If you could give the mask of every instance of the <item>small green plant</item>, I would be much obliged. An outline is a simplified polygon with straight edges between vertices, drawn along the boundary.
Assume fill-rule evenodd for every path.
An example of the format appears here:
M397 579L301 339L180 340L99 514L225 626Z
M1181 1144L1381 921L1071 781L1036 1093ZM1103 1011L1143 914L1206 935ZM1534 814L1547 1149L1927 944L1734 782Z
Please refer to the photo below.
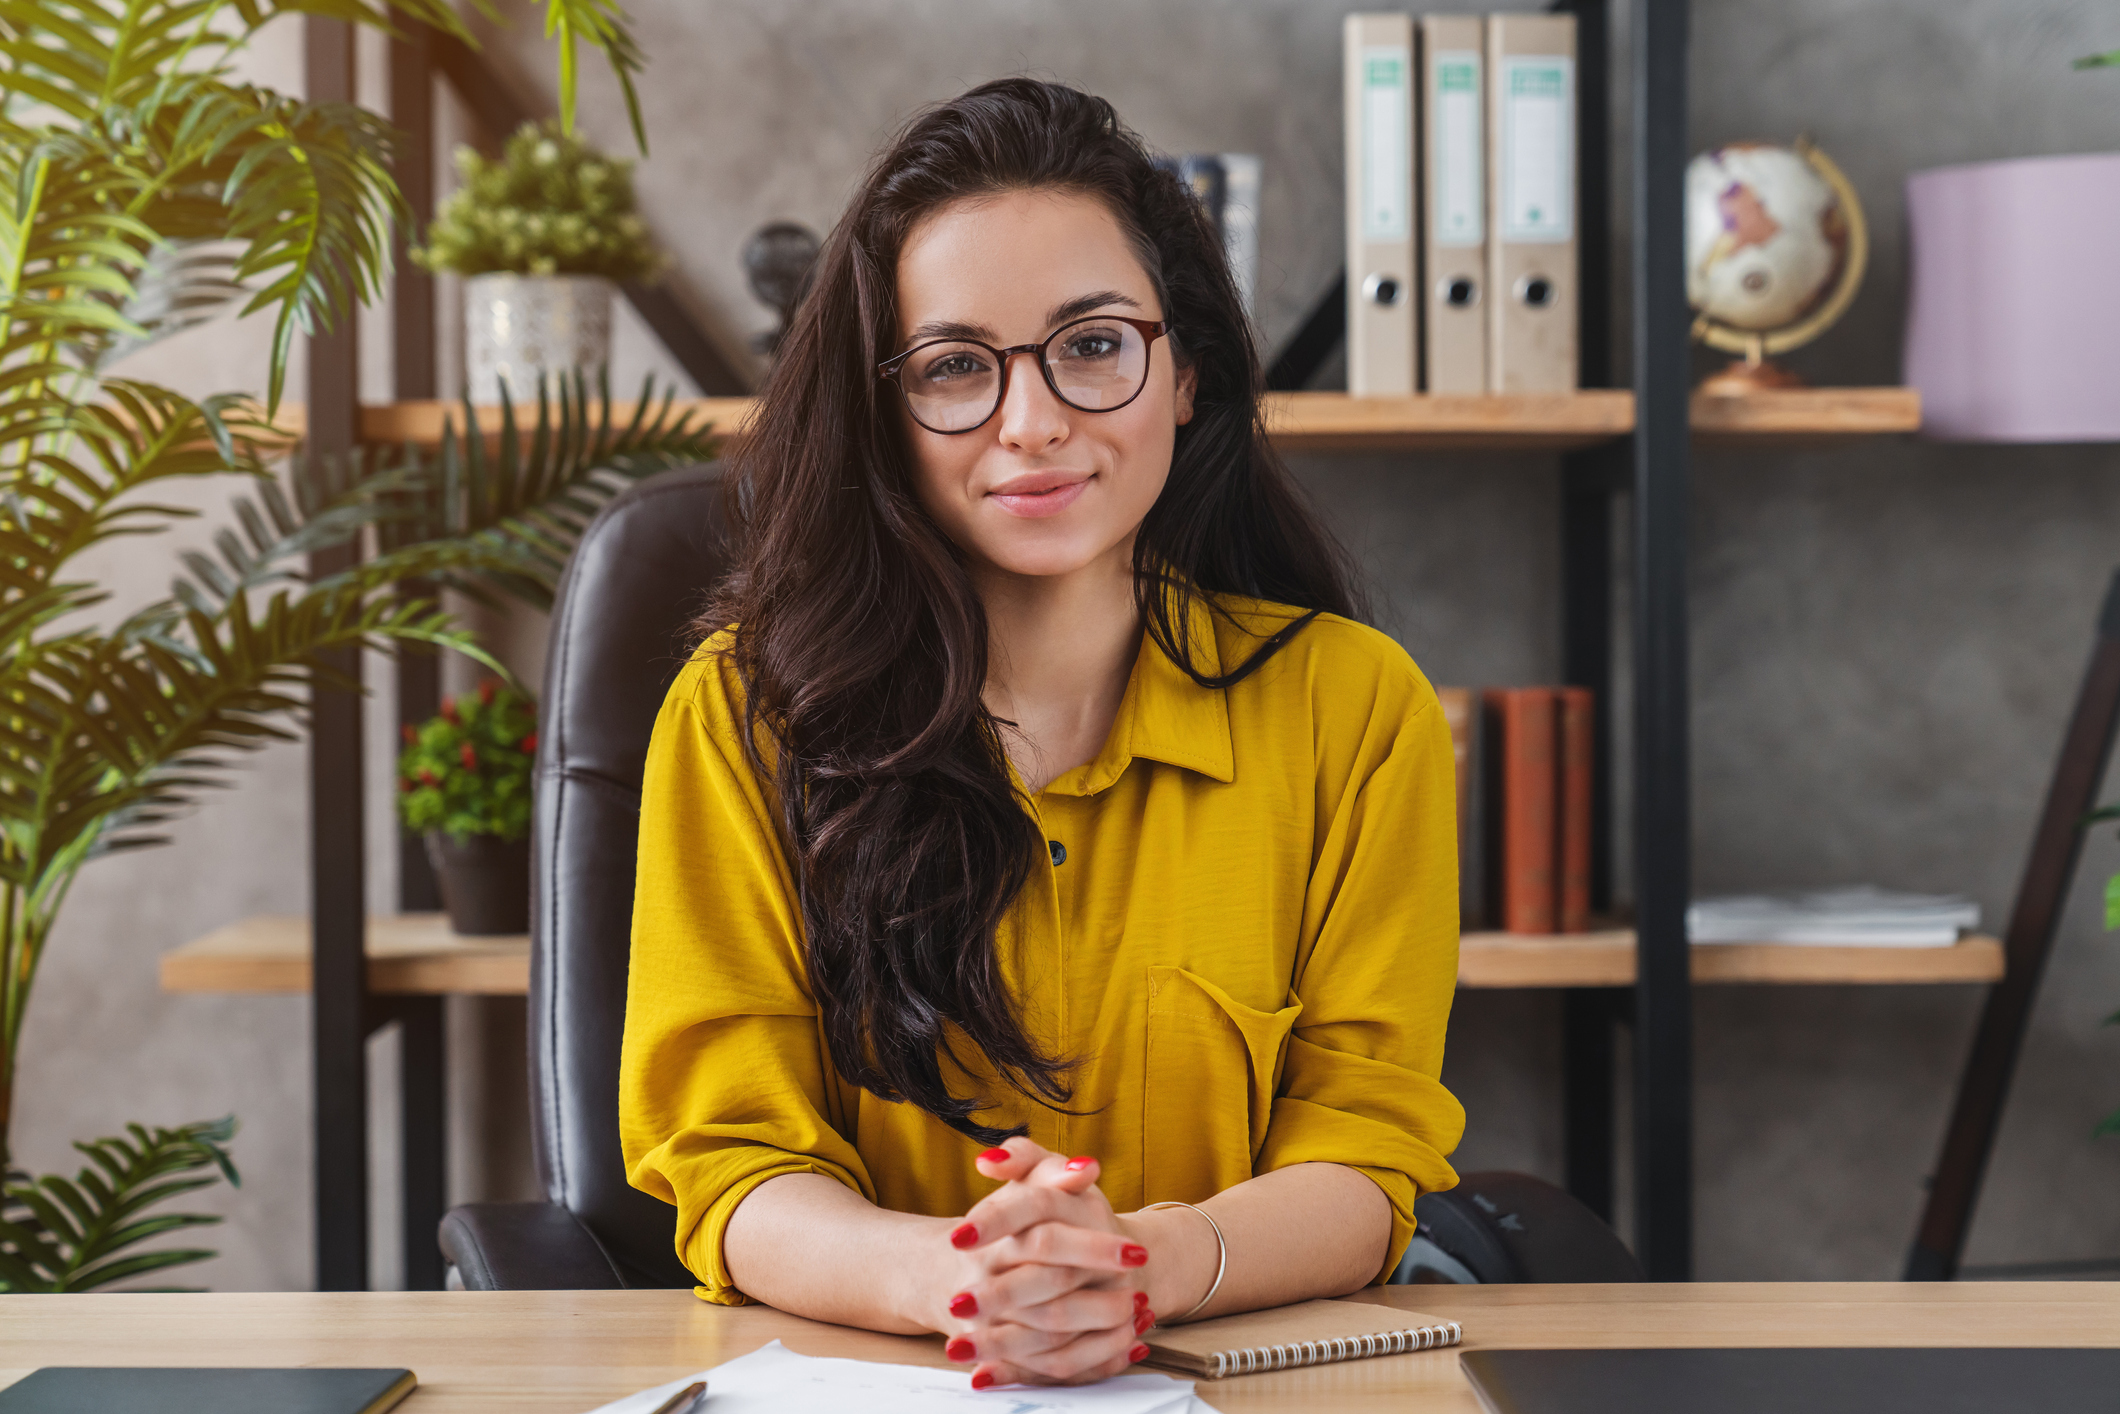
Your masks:
M2078 69L2087 69L2103 67L2120 67L2120 50L2115 50L2104 54L2085 56L2075 60L2074 67Z
M0 1189L0 1293L78 1293L219 1255L209 1249L181 1247L126 1254L128 1250L165 1233L221 1223L219 1216L187 1213L146 1214L146 1210L188 1192L211 1186L222 1177L238 1187L241 1181L224 1147L233 1136L237 1121L230 1117L169 1129L128 1124L126 1134L73 1145L91 1161L70 1180L57 1174L35 1178L11 1172ZM182 1287L153 1287L159 1291L196 1290ZM219 1172L189 1177L210 1168Z
M441 714L417 728L405 728L405 746L398 763L400 818L416 833L443 832L460 844L473 835L492 835L509 842L523 838L529 830L536 733L535 704L524 695L488 679L478 690L445 702Z
M470 147L459 147L455 158L464 184L446 200L428 230L426 246L413 252L413 259L427 269L462 274L593 275L619 281L642 279L658 271L661 261L635 208L631 162L607 158L552 120L525 124L507 140L500 160L491 163Z

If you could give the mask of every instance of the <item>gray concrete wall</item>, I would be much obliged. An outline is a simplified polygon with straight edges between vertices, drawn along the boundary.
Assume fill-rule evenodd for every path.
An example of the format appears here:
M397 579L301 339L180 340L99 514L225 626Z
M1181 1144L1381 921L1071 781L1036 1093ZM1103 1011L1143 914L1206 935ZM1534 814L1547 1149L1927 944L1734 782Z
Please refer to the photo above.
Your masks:
M1702 455L1692 516L1697 884L1702 891L1854 880L1969 892L2002 919L2120 538L2120 455L2111 448L1984 448L1891 442L1804 453ZM916 107L998 74L1034 71L1103 92L1158 147L1261 152L1266 162L1260 316L1268 344L1283 339L1340 263L1338 8L1290 0L941 4L926 0L638 0L633 12L651 67L641 87L655 149L640 171L643 203L730 350L769 320L742 286L736 258L747 233L774 217L828 226L879 138ZM271 753L241 786L183 826L174 849L94 866L71 907L36 1005L20 1135L25 1159L56 1162L66 1139L133 1115L168 1120L233 1109L244 1117L245 1190L224 1197L226 1258L202 1277L224 1288L303 1285L308 1275L305 1013L299 1001L156 997L151 957L191 933L250 911L302 907L301 757ZM1895 382L1905 283L1901 185L1909 169L1964 159L2120 148L2120 74L2069 72L2072 56L2120 43L2110 6L2085 0L1695 0L1693 143L1810 133L1848 169L1869 208L1877 250L1867 286L1842 327L1789 361L1819 383ZM1965 989L1752 988L1703 991L1698 1004L1700 1275L1727 1279L1896 1276L1978 999ZM1539 457L1304 458L1299 473L1371 569L1381 616L1438 682L1549 681L1557 669L1556 474ZM2100 933L2094 894L2120 853L2104 833L2087 850L1971 1246L1978 1263L2062 1260L2120 1253L2120 1143L2089 1132L2120 1100L2120 1036L2096 1025L2120 1004L2120 944ZM1471 1112L1461 1163L1558 1174L1557 1007L1549 994L1473 994L1459 1001L1447 1070ZM521 1184L503 1101L494 1102L484 1144L463 1143L460 1192ZM183 369L225 388L257 355L245 333L219 331ZM615 152L628 143L614 88L586 65L582 123ZM553 64L529 22L495 41L503 60L551 93ZM669 364L630 323L619 336L620 378ZM149 549L127 546L112 571L160 582Z

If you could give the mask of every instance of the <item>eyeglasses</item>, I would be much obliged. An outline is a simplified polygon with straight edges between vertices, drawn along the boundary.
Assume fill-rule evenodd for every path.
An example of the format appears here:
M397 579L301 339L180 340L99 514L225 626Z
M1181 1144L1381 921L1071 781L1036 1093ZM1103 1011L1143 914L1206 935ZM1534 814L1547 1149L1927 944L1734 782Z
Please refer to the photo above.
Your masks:
M1034 354L1047 387L1067 406L1086 412L1114 411L1135 400L1147 383L1150 345L1169 331L1169 322L1100 315L1065 324L1041 342L1000 349L976 340L939 340L920 345L878 365L878 378L897 384L913 419L927 430L946 435L966 433L985 425L1005 400L1011 363L1017 354Z

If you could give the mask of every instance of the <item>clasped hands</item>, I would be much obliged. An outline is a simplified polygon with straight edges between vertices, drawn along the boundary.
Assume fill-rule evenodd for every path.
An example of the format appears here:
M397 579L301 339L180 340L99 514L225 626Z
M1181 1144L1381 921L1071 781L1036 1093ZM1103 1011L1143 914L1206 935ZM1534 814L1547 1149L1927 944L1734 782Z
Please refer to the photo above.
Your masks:
M950 1336L945 1352L951 1360L972 1365L971 1384L976 1389L1004 1383L1083 1384L1121 1373L1149 1353L1140 1337L1155 1321L1143 1279L1150 1252L1130 1235L1097 1185L1100 1169L1095 1158L1062 1156L1019 1136L976 1157L978 1171L1004 1184L943 1230L952 1250L940 1263L946 1279L923 1323Z

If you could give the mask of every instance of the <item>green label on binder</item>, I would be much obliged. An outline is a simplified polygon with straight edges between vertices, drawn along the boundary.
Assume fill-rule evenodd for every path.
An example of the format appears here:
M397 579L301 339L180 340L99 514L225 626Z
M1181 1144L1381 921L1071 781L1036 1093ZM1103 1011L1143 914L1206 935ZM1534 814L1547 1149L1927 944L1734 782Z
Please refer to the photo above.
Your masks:
M1360 70L1364 77L1360 110L1360 157L1354 168L1360 182L1361 233L1364 240L1378 242L1404 241L1411 233L1411 55L1408 47L1382 45L1363 48Z

